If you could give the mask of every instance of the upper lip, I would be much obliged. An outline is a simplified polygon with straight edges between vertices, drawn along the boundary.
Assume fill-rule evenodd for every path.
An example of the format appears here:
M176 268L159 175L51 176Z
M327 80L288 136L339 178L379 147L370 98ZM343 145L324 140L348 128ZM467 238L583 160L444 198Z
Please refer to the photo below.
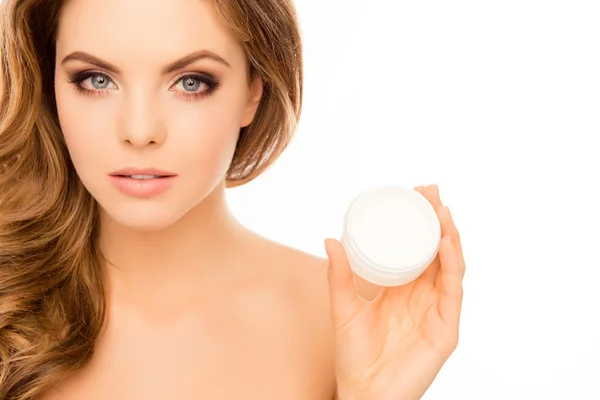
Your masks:
M174 176L177 174L170 172L166 171L155 168L144 168L128 167L111 173L108 175L115 176L121 176L142 175L165 176Z

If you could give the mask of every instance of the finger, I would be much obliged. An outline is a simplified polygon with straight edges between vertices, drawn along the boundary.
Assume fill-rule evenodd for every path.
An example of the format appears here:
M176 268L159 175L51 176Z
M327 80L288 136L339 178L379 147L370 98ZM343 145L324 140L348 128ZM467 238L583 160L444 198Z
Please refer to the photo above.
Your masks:
M457 252L459 260L461 272L462 276L464 277L466 266L465 262L460 234L457 228L450 210L447 206L442 209L444 215L443 217L444 221L442 223L442 235L450 235L452 243Z
M336 329L343 326L356 315L362 305L355 286L353 275L343 245L338 241L334 239L325 239L325 247L329 261L328 276L332 322Z
M424 188L424 195L430 203L434 209L439 220L442 228L441 237L445 236L444 235L442 218L444 216L440 213L443 209L442 203L440 198L438 185L430 185ZM439 256L436 256L429 266L425 270L422 275L422 280L427 282L431 285L434 286L437 278L440 266Z
M421 194L422 196L424 193L425 186L424 185L420 185L415 187L414 187L413 191L414 190Z
M442 206L442 203L439 192L439 188L437 184L433 184L426 187L425 187L423 195L424 195L431 204L437 212L438 208Z
M445 236L441 241L439 254L441 267L438 276L436 286L439 291L440 295L439 311L442 318L448 325L457 327L460 317L463 295L462 274L458 252L451 240L451 236Z
M439 254L434 259L430 264L425 270L419 279L426 282L431 286L435 286L438 274L440 267Z

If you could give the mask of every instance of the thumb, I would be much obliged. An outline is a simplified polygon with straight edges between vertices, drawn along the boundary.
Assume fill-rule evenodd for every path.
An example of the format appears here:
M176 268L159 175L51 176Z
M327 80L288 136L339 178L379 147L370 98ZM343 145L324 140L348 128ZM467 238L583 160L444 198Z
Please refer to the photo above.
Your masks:
M332 322L336 328L344 325L357 314L363 304L360 299L357 292L354 281L354 277L347 258L343 245L338 241L334 239L325 239L325 246L326 252L329 260L328 275Z

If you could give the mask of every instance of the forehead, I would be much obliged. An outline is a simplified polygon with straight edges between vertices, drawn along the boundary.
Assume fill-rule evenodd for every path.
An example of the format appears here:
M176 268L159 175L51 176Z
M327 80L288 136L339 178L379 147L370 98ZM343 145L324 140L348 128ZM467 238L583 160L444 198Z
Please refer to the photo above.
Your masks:
M171 60L201 49L211 50L227 60L232 65L243 61L243 50L230 33L217 17L210 0L70 0L65 3L60 15L57 39L57 51L59 56L76 51L85 51L114 62L127 64L134 60L140 64L153 64L161 60Z

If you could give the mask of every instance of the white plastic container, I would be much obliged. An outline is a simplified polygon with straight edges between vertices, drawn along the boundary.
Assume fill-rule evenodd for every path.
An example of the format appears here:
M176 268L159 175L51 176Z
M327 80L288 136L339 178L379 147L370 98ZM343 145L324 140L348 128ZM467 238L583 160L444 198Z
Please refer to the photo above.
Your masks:
M426 198L416 191L398 186L384 186L365 191L352 201L345 215L341 241L346 251L352 271L365 280L379 286L399 286L417 279L434 259L438 252L441 236L440 222L433 207Z

